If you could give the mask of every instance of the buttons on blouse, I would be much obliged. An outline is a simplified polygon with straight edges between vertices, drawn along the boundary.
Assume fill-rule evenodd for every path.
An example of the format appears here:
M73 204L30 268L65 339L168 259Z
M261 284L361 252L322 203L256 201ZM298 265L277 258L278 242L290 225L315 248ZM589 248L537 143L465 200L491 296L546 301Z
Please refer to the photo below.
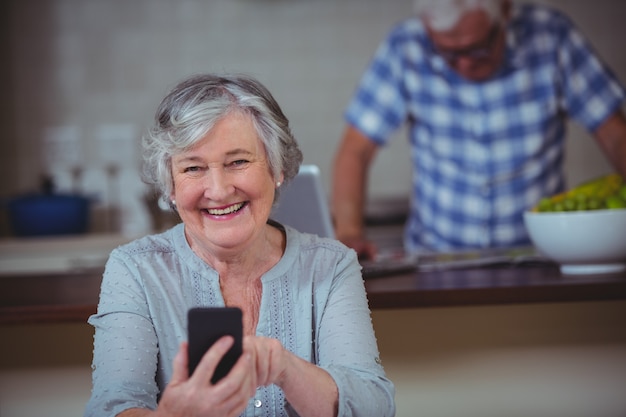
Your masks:
M254 404L255 409L256 408L260 408L262 405L262 401L259 399L255 399L253 404Z

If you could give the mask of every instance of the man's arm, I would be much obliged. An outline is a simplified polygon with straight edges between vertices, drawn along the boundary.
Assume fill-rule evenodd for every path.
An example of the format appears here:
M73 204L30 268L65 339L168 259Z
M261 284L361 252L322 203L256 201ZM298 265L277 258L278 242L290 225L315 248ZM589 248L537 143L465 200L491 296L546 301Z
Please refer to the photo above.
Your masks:
M617 110L601 125L594 131L594 136L600 147L615 170L626 180L626 119L622 110Z
M345 132L335 157L333 175L332 200L332 207L336 237L345 244L355 249L360 257L372 258L375 253L374 247L366 241L364 230L364 209L366 201L369 169L378 149L377 145L353 127L348 125Z

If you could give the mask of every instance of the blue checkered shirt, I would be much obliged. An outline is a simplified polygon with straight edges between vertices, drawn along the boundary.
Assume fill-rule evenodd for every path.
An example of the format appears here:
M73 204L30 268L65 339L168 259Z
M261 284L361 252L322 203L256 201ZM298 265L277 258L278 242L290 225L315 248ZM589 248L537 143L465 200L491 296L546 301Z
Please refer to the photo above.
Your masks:
M405 244L408 250L448 250L523 245L529 242L523 222L523 212L538 202L541 197L561 191L566 185L562 168L567 117L571 117L590 131L594 131L604 120L620 107L624 98L624 88L595 54L591 46L564 15L542 6L516 5L511 20L506 28L507 50L503 65L495 76L484 82L470 82L460 77L435 53L419 19L410 19L399 23L380 46L363 76L345 114L347 122L378 144L384 145L404 122L408 122L412 160L415 168L412 183L413 191L410 215L406 225Z

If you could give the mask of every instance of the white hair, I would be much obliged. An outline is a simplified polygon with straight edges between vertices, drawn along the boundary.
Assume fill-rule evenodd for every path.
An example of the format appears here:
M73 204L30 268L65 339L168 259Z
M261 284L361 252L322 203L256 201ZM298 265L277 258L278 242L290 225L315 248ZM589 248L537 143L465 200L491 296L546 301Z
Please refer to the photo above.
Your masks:
M414 9L417 15L426 22L433 30L442 31L450 29L457 23L466 12L477 9L483 9L494 22L501 18L501 8L502 0L415 0L414 5Z

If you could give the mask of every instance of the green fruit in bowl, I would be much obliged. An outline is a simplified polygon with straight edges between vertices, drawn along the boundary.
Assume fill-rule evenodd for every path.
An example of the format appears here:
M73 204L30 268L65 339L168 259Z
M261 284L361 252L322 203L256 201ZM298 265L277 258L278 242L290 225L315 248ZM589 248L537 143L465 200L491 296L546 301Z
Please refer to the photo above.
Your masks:
M606 204L607 208L612 209L617 209L626 208L626 200L622 199L619 195L613 195L609 197L608 197L606 201Z
M626 208L626 184L619 174L614 173L600 177L582 184L565 192L549 197L544 198L530 211L537 212L546 212L585 211L605 209L619 209Z

